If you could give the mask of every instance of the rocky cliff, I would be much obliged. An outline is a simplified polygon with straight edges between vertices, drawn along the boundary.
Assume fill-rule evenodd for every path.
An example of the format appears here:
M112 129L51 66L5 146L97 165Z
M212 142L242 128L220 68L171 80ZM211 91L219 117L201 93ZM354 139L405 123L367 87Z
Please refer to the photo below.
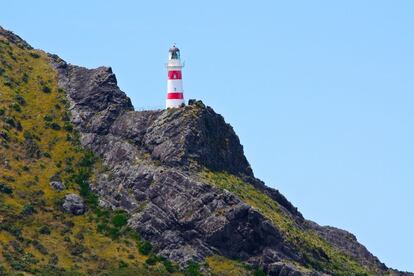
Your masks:
M200 101L191 100L187 106L178 109L135 112L130 100L119 88L111 68L103 67L91 69L70 65L55 55L49 55L50 66L56 71L56 84L66 95L71 122L79 134L80 141L83 147L95 153L101 161L101 165L95 167L94 176L90 180L91 189L99 196L99 204L102 208L127 211L129 215L128 225L154 246L154 251L160 256L177 263L183 269L196 263L202 264L213 256L221 256L227 259L237 260L270 275L377 274L399 273L388 268L375 257L348 232L331 227L324 227L303 218L302 214L278 191L268 187L261 181L255 178L251 168L243 153L243 148L233 129L222 117ZM0 33L11 43L25 49L30 49L28 44L3 29ZM204 266L202 271L208 273L210 267Z
M204 172L225 172L236 176L275 202L284 216L292 221L300 231L313 233L315 238L325 241L330 250L336 251L356 266L342 267L349 270L357 267L378 273L388 271L387 267L358 243L355 237L345 231L329 227L321 227L314 223L306 221L293 205L276 190L267 187L259 180L254 177L250 166L245 157L238 137L221 116L199 101L190 101L189 105L180 109L134 112L129 99L117 86L115 77L110 68L103 67L91 70L70 65L55 57L53 63L59 74L59 85L67 92L71 105L72 121L80 132L82 144L97 153L104 161L105 169L99 173L93 188L100 197L103 206L115 209L120 208L128 211L132 215L129 224L145 238L153 243L160 254L185 266L194 261L201 262L208 256L218 254L234 259L239 259L258 266L271 275L276 275L282 270L300 270L301 266L311 268L307 271L335 272L323 269L324 263L331 262L331 256L321 247L312 248L312 244L297 244L286 236L289 231L285 232L255 208L245 202L237 195L227 190L219 188L202 176ZM294 268L288 264L299 264L299 269Z

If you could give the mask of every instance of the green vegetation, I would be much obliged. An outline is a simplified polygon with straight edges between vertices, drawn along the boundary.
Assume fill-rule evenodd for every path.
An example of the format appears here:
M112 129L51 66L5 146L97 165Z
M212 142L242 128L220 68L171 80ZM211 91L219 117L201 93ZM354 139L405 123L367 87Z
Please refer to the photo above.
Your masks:
M215 186L232 192L245 202L256 209L273 223L284 235L285 239L295 246L300 254L311 264L308 268L319 270L334 274L347 274L352 275L369 273L368 268L363 267L347 255L337 250L312 231L308 231L300 228L291 217L282 210L278 203L273 200L268 196L257 190L251 185L245 182L237 176L222 172L212 172L207 170L200 174L203 179Z
M151 253L153 247L147 242L143 241L127 227L128 214L121 211L111 211L100 208L95 194L91 192L89 185L99 161L94 155L81 147L77 134L70 123L67 111L68 105L64 91L57 88L56 73L50 66L46 54L39 51L22 49L0 37L0 226L0 275L63 275L90 275L99 272L105 275L154 275L179 274L175 265ZM61 212L61 202L64 196L69 193L81 194L88 206L88 212L81 216L75 216ZM50 187L50 180L58 178L67 186L65 191L57 191ZM144 251L148 256L139 252Z
M150 254L152 250L152 246L149 242L145 241L139 244L139 249L140 253L144 255L148 255Z
M200 265L197 263L191 263L186 270L184 274L186 275L184 276L202 276L202 275L200 271Z
M236 260L230 260L221 256L214 255L216 256L207 257L207 264L210 269L211 270L213 275L239 276L256 275L255 271L251 271L252 269L241 262Z

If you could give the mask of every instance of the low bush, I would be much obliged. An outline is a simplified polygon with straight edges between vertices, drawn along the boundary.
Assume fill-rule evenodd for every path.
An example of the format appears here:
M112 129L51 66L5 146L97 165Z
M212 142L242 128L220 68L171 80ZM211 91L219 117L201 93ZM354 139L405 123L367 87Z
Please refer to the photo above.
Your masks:
M29 203L29 204L24 205L23 209L21 213L22 215L27 216L31 215L35 213L36 213L36 211L32 204Z
M13 189L6 185L7 184L1 183L0 184L0 192L3 193L7 194L11 194L13 193Z
M50 87L45 85L45 86L42 87L42 91L45 93L51 93L51 88Z
M49 235L51 232L50 228L46 225L43 226L39 228L39 233L45 235Z
M151 253L152 249L152 244L147 241L145 241L139 244L139 252L144 255L149 255Z
M187 268L184 273L185 276L202 276L201 272L200 271L200 265L197 263L192 262Z

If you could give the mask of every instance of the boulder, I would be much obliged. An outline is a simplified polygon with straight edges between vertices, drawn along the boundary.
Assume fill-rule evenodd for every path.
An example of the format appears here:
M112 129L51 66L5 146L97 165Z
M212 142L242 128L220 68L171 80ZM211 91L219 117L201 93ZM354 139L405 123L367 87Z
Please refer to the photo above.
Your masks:
M70 213L74 215L81 215L85 213L86 211L86 206L83 199L78 195L76 194L69 194L65 196L64 201L62 205L63 210L67 213Z
M66 189L66 188L63 182L59 181L52 181L51 180L50 185L54 190L61 191L65 189Z

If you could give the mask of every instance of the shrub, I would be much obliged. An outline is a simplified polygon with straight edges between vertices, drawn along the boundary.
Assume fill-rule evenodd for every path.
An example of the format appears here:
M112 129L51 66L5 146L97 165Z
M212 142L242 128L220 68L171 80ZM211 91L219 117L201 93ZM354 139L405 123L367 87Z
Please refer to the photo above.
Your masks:
M15 177L7 175L3 176L4 179L10 182L15 182L16 181Z
M17 125L15 120L14 119L10 117L6 117L5 119L5 123L6 123L13 127L17 127L15 126Z
M33 52L32 53L31 51L30 56L37 59L38 58L40 58L40 54Z
M202 274L200 272L200 267L198 263L191 263L185 271L184 274L186 276L201 276Z
M253 273L254 276L266 276L266 275L262 270L258 269L256 269Z
M16 130L18 131L22 131L23 129L23 128L20 121L16 121Z
M33 245L41 254L46 255L48 254L48 252L47 248L42 245L39 241L35 240L33 240L32 243Z
M39 232L40 234L49 235L51 232L50 228L46 225L45 225L41 227L40 226Z
M22 77L22 81L25 83L27 83L29 79L29 75L26 73L24 73Z
M4 115L5 114L5 110L1 108L0 109L0 116Z
M70 123L66 122L65 121L64 128L65 130L69 132L72 132L73 128L73 127Z
M6 86L11 87L13 86L13 82L12 81L8 76L4 76L4 79L3 84Z
M170 273L174 273L176 270L171 261L170 261L166 259L164 259L163 262L163 264L167 272L168 271Z
M19 239L22 239L22 229L14 224L10 223L4 223L0 224L0 229L8 232L14 236Z
M21 214L26 216L34 214L36 211L32 204L28 204L24 205L22 212L21 213Z
M119 268L124 268L128 267L128 264L122 260L119 262Z
M43 119L44 119L44 121L48 122L52 122L53 119L52 116L49 115L45 115Z
M54 122L50 124L51 129L56 130L60 130L61 128L62 127L58 124Z
M75 256L79 256L80 255L85 251L85 247L81 244L77 243L73 245L72 244L70 251L71 254Z
M11 109L12 108L17 112L21 112L21 107L18 103L14 103L11 105Z
M51 92L51 88L50 87L45 85L45 86L42 87L42 91L45 93L50 93Z
M120 228L124 226L128 223L128 216L127 214L123 212L124 213L119 213L115 215L112 219L112 224L116 227Z
M151 266L156 264L159 260L159 259L160 258L155 255L151 254L147 259L145 262L147 263L145 264L151 265Z
M4 140L9 141L10 139L7 131L6 130L2 130L1 132L0 130L0 138L1 136Z
M19 94L16 94L15 97L16 101L21 105L24 106L26 103L25 99Z
M54 253L53 254L52 252L51 257L49 260L49 264L54 266L58 264L59 259L57 255Z
M0 184L0 192L7 194L12 194L13 192L12 188L11 188L5 184L1 183Z
M78 163L79 166L84 167L90 168L95 162L95 157L93 153L93 152L88 151L80 160Z
M140 244L139 245L139 252L144 255L148 255L150 254L152 250L152 245L147 241L145 241Z

